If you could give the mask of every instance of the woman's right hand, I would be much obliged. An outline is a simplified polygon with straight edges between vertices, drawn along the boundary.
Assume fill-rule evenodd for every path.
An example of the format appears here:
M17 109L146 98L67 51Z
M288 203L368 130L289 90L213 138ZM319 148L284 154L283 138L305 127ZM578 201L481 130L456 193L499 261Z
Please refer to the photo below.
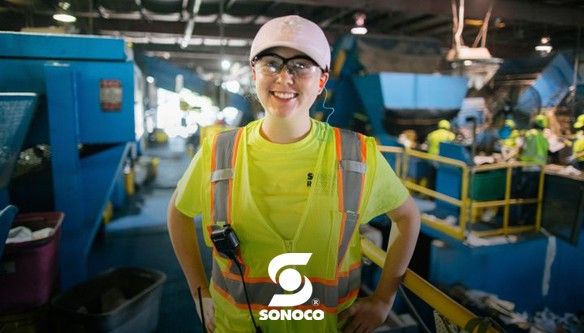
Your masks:
M212 299L209 297L202 297L202 299L205 321L205 326L207 330L207 332L211 333L214 332L215 327L214 312L214 307ZM195 303L198 316L201 318L201 314L200 305L198 301L198 299Z

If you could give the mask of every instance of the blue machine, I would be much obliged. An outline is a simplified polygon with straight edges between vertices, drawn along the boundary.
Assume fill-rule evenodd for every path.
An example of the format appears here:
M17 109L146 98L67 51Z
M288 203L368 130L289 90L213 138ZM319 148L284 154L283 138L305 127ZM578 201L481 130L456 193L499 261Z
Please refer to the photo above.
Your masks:
M129 142L135 141L134 124L134 64L127 58L124 40L115 38L55 35L43 35L16 33L0 33L0 92L19 92L34 93L41 96L26 138L23 149L44 143L50 145L50 166L38 172L31 172L11 181L8 185L9 197L5 194L5 199L23 210L50 209L65 212L60 250L61 278L64 288L86 279L86 260L95 235L101 221L101 215L128 152Z
M151 76L155 78L157 87L163 88L170 91L175 91L176 87L176 79L177 75L182 75L184 87L201 94L205 93L206 86L206 82L193 72L179 67L159 58L147 56L140 54L136 54L136 62L143 72L145 76Z
M529 126L531 118L542 108L550 108L559 105L568 94L572 85L574 72L569 55L558 53L543 57L537 56L526 58L505 60L493 79L493 91L484 92L495 102L492 108L494 112L499 112L504 103L508 106L514 114L514 120L521 129Z
M381 73L353 77L353 83L367 115L372 129L372 134L379 139L382 144L392 144L387 139L388 134L396 137L403 129L414 129L422 137L435 128L435 124L441 119L451 119L458 113L467 90L467 79L463 77L425 74L401 73L392 73L385 72Z
M575 246L555 238L547 238L541 235L528 237L524 237L517 243L476 247L468 246L456 241L449 241L442 243L433 242L430 253L430 273L429 280L434 284L446 286L457 284L495 294L501 298L515 303L517 312L527 311L531 313L547 308L558 314L566 312L576 313L582 309L582 301L584 294L584 236L580 232L579 243Z
M365 37L345 36L336 43L333 52L333 75L328 86L333 92L330 105L336 110L330 119L332 125L342 127L356 127L353 120L360 113L365 116L372 135L376 137L382 145L396 145L398 133L406 129L414 129L420 138L425 138L426 134L435 129L437 122L442 119L452 119L460 109L467 90L467 77L432 74L437 68L441 57L440 45L437 41L425 39L423 40L398 37ZM412 71L403 72L404 68Z
M0 93L0 207L5 207L8 203L8 194L7 187L15 164L17 160L27 131L30 124L37 105L37 94L33 93Z
M375 137L380 144L388 146L401 146L397 139L398 135L405 130L415 130L420 144L429 132L435 129L438 122L443 119L452 119L459 111L467 91L467 77L433 74L438 66L441 56L440 43L430 39L417 39L398 37L365 37L345 36L338 41L333 50L333 74L328 86L333 93L330 103L336 112L330 117L331 125L363 131ZM432 167L427 163L411 158L409 169L412 177L417 179L431 171ZM385 156L395 169L395 161L392 155ZM365 119L364 127L358 125L358 118ZM413 72L400 72L407 68Z

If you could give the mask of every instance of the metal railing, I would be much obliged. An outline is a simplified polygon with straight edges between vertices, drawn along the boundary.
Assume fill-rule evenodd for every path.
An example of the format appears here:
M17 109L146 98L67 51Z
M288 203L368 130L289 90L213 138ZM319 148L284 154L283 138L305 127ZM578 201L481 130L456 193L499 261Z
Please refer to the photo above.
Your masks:
M544 177L544 167L539 167L539 182L536 198L511 198L511 186L513 179L513 169L529 167L533 168L534 164L518 162L501 163L477 166L470 166L459 160L431 154L420 151L395 147L379 146L379 150L384 153L394 154L396 159L395 168L396 173L410 191L456 206L459 210L457 223L452 224L443 219L427 214L422 214L422 222L427 225L456 239L463 240L467 238L467 231L472 233L479 237L484 236L507 235L540 230L542 210ZM454 197L416 183L408 178L408 170L410 158L416 158L435 165L440 164L459 169L461 173L460 198ZM477 173L506 169L504 198L500 200L493 200L485 201L475 200L469 195L471 186ZM503 216L501 226L497 227L490 225L488 230L469 230L468 224L477 222L474 218L476 210L488 208L497 209L503 206ZM534 224L518 226L511 225L509 221L511 206L527 205L530 204L537 204Z
M470 321L479 317L431 284L409 269L408 268L403 277L402 284L408 289L450 322L456 325L460 328L465 328ZM369 259L379 267L384 267L386 256L386 252L379 248L369 240L362 236L361 243L362 254ZM490 326L486 331L490 333L499 331Z

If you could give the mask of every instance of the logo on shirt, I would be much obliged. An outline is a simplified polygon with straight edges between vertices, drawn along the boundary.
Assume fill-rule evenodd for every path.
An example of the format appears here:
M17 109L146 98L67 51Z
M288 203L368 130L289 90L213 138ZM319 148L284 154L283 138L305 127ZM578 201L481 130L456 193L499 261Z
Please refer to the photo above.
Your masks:
M307 276L302 276L296 269L286 266L299 265L306 265L313 253L286 253L277 256L272 259L268 267L268 273L272 281L277 284L288 293L286 294L275 294L272 298L268 306L271 307L291 307L303 304L311 297L313 290L312 284ZM278 309L280 310L272 309L270 310L264 309L259 312L259 320L320 320L324 319L324 313L322 310Z
M311 187L314 176L315 175L311 172L310 171L307 175L307 187Z

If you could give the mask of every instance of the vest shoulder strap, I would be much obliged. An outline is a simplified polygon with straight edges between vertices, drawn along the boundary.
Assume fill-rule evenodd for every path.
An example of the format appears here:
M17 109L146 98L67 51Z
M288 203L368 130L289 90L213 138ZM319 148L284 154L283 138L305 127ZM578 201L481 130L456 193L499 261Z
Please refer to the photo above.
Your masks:
M231 130L218 133L214 138L212 146L211 177L211 216L214 224L230 223L230 205L229 198L231 198L231 181L234 175L233 170L235 166L237 146L243 129L241 128Z
M339 203L339 207L343 215L343 220L341 226L337 264L340 266L348 248L359 218L359 211L365 179L366 165L366 146L364 136L351 130L334 128L335 136L338 166L337 178Z

